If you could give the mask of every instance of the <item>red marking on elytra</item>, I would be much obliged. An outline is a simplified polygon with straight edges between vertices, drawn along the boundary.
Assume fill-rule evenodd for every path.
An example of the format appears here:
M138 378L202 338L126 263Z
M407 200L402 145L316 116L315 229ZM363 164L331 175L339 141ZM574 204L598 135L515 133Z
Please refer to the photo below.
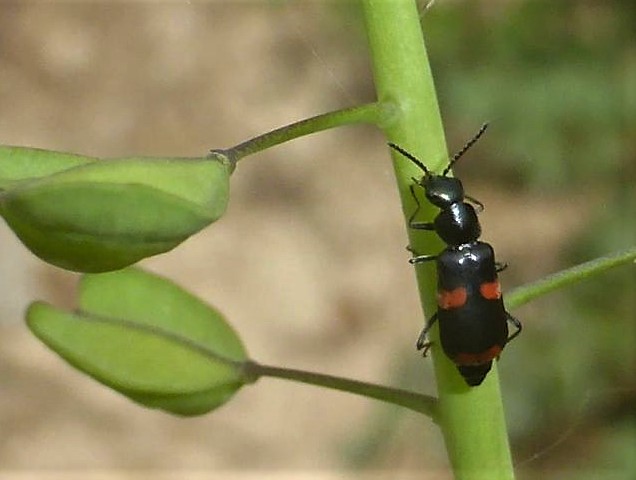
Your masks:
M502 350L502 347L499 345L494 345L486 350L482 352L476 353L459 353L454 356L453 360L455 364L460 365L478 365L486 363L493 360L498 357Z
M486 299L491 300L497 300L501 298L501 291L499 282L495 280L494 282L481 283L480 288L480 292L482 296Z
M438 293L438 306L442 309L447 310L445 309L457 308L461 307L466 304L467 298L467 290L463 287L459 287L455 289L450 291L443 290Z

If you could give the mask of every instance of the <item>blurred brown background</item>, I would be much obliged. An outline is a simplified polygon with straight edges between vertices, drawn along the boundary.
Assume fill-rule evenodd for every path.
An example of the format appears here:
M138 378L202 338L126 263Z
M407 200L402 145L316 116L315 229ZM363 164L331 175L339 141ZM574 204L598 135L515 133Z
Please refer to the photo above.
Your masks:
M356 5L350 2L261 2L73 3L3 2L0 6L0 142L108 157L128 155L193 156L228 146L292 121L374 98L363 27ZM628 23L635 7L628 2L475 2L439 2L424 19L450 150L459 148L484 120L495 120L489 133L462 163L458 171L469 193L487 205L482 220L485 236L511 266L502 279L507 290L578 262L634 244L634 145L636 118L636 45ZM388 153L378 130L362 125L306 137L242 161L233 177L229 212L222 220L172 252L144 262L145 267L171 278L222 310L239 332L253 358L259 362L318 371L434 393L431 367L412 348L422 324ZM185 420L141 408L71 369L31 336L21 321L24 309L34 298L72 306L76 276L37 261L2 224L1 235L0 374L0 476L104 471L110 479L148 471L261 472L386 471L382 478L426 472L445 479L447 462L438 430L424 417L348 395L266 378L242 391L228 405L208 416ZM515 458L527 475L602 472L632 479L636 461L628 451L635 431L634 274L624 269L587 284L533 303L515 313L525 322L525 334L505 353L500 368Z

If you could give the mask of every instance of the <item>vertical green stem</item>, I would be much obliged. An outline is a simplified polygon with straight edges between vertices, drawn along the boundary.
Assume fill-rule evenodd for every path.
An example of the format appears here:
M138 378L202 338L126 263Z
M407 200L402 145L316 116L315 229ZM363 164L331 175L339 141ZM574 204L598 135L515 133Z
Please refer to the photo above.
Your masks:
M398 110L382 126L389 140L402 146L420 158L433 170L439 170L447 161L448 157L435 89L423 38L419 14L414 0L362 0L368 33L379 105L391 104L389 110ZM497 375L495 366L481 386L470 388L464 383L455 368L436 345L439 345L436 328L431 339L435 342L432 352L439 395L438 422L442 429L451 464L457 479L484 479L493 480L514 478ZM412 177L419 177L423 174L404 159L394 155L394 166L405 218L409 217L415 206L408 189ZM430 316L436 309L435 294L436 282L434 265L424 264L416 268L417 277L423 308ZM444 247L431 232L416 232L407 228L411 244L417 252L424 254L437 253ZM435 213L428 204L422 211L422 218L431 218Z

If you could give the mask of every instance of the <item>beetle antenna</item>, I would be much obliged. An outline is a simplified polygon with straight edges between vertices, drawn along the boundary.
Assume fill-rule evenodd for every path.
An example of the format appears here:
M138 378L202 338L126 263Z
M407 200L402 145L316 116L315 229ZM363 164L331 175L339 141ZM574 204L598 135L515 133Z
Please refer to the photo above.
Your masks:
M454 164L473 146L484 133L488 127L490 123L484 123L480 128L473 138L464 145L463 148L454 155L445 169L442 174L442 176L446 176Z
M431 173L427 168L420 160L410 153L399 146L393 143L388 143L388 146L395 150L411 161L415 164L421 169L423 170L427 177L431 175Z

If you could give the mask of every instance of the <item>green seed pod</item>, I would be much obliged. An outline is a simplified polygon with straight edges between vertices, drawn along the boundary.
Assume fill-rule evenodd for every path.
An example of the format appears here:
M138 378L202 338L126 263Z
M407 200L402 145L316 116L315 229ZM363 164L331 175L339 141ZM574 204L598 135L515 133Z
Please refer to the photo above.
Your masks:
M85 272L102 272L120 269L147 257L171 250L189 237L216 220L224 213L228 200L231 163L218 154L210 158L127 158L87 162L33 179L24 174L21 181L15 179L20 176L15 174L7 189L0 193L0 213L23 243L35 254L43 260L66 269ZM75 156L50 152L60 164L62 159L77 160ZM45 162L46 154L38 160Z
M73 312L66 312L42 302L34 302L27 311L27 323L32 332L45 344L77 369L142 405L163 410L173 414L191 416L209 412L226 402L244 385L254 380L245 375L243 366L247 359L247 353L238 335L219 312L166 279L134 268L129 268L120 271L96 275L84 275L80 284L78 309Z

